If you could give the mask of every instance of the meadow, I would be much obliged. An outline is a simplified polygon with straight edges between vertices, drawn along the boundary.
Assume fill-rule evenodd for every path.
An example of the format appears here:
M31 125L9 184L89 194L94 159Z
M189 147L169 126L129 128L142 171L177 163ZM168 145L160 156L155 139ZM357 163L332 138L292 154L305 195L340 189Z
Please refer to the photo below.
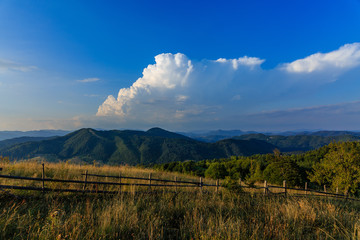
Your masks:
M124 187L122 194L108 195L98 194L47 193L24 191L0 191L0 239L360 239L360 202L329 198L319 198L287 196L265 196L258 194L243 192L235 192L222 188L219 194L211 190L201 192L197 189L180 189L176 192L172 191L154 192ZM159 178L174 179L175 175L172 173L126 166L109 166L77 165L65 163L46 163L46 176L62 179L83 179L82 173L86 170L93 173L113 175L120 173L129 176L146 176L150 173ZM2 174L37 177L41 177L41 164L35 161L26 161L14 163L2 163ZM198 180L198 178L186 175L176 174L178 178ZM0 180L2 184L21 184L13 180Z

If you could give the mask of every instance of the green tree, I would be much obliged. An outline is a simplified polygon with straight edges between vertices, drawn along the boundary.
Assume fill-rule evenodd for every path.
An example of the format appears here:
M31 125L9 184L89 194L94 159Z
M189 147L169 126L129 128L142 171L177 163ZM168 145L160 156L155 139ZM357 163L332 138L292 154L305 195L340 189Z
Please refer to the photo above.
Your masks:
M325 184L330 186L334 191L337 187L341 190L345 192L350 192L359 194L358 190L360 186L360 142L344 142L342 143L333 143L329 145L330 149L329 151L320 162L315 164L313 167L313 171L309 177L311 181L316 182L321 185Z
M289 156L285 156L281 155L277 148L274 152L274 157L271 161L271 163L267 166L263 172L263 177L271 183L281 185L284 179L289 186L300 186L302 183L302 172L299 166Z

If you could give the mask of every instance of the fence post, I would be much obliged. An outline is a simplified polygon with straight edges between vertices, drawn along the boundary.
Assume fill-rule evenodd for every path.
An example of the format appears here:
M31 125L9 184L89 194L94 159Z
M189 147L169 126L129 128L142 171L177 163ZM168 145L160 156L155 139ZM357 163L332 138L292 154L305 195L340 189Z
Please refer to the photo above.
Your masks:
M305 182L305 195L307 195L308 184L309 183Z
M149 188L151 191L151 183L152 173L149 173Z
M338 186L336 189L336 194L338 194Z
M122 187L121 183L122 185L121 171L119 174L119 185L120 183L119 188L119 193L121 196Z
M175 193L177 193L177 176L175 176Z
M200 181L199 185L200 189L200 193L202 193L202 185L203 187L202 177L200 177Z
M284 193L286 197L287 194L286 181L285 179L283 182Z
M42 190L44 194L45 190L45 186L44 182L45 176L44 163L42 163Z
M217 179L216 182L216 193L220 192L219 191L219 179Z
M268 194L267 193L267 182L265 179L264 184L264 195Z
M83 190L85 193L87 182L88 170L86 170L85 173L85 182L83 188Z

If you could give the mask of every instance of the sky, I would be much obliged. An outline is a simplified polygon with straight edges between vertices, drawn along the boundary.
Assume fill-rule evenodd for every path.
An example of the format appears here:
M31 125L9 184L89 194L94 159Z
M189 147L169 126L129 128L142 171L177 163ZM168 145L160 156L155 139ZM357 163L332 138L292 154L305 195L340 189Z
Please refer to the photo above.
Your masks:
M0 0L0 130L24 130L57 129L73 130L86 127L101 129L148 129L152 127L160 127L173 131L232 129L263 131L316 130L360 130L360 0L276 1L255 0L221 1L159 1L126 1L50 1Z

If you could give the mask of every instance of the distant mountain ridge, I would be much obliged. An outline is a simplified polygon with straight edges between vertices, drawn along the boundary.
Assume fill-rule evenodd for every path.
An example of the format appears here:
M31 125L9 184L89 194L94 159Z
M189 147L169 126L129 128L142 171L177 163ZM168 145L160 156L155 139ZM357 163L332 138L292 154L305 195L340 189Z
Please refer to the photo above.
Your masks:
M45 140L52 138L53 137L20 137L18 138L14 138L0 141L0 150L7 147L13 146L17 144L29 142L33 142Z
M236 136L240 136L242 135L255 133L257 132L251 131L231 130L223 130L219 129L219 130L210 131L206 132L183 132L179 134L181 134L192 138L200 141L209 142L214 142L230 138Z
M160 128L153 128L146 131L123 130L99 131L93 129L87 128L70 133L64 136L38 141L34 141L21 143L0 149L0 155L8 156L12 159L17 159L40 156L47 158L49 160L61 160L77 158L90 163L94 160L109 164L140 164L161 163L174 161L197 160L228 157L235 155L243 155L247 156L259 153L271 153L276 146L263 141L254 139L248 140L228 139L213 143L207 143L198 141L183 135L167 131Z
M254 139L264 141L271 144L275 145L279 150L284 152L305 151L316 149L329 144L332 142L357 141L360 141L360 136L355 133L354 135L348 134L341 134L337 132L323 131L325 132L316 132L312 134L306 135L280 136L282 135L268 135L257 133L259 134L250 134L234 137L234 139L249 140ZM352 133L350 132L341 132L344 133Z
M188 132L180 133L184 135L200 141L207 142L214 142L225 139L236 137L253 134L262 134L268 136L282 136L286 137L295 136L312 136L333 137L346 135L360 137L360 132L356 131L331 131L327 130L315 131L296 131L274 132L260 132L252 131L230 130L215 130L217 131L197 132Z
M59 136L63 136L69 133L70 133L70 131L60 130L39 130L35 131L0 131L0 141L8 139L24 137L48 137Z

